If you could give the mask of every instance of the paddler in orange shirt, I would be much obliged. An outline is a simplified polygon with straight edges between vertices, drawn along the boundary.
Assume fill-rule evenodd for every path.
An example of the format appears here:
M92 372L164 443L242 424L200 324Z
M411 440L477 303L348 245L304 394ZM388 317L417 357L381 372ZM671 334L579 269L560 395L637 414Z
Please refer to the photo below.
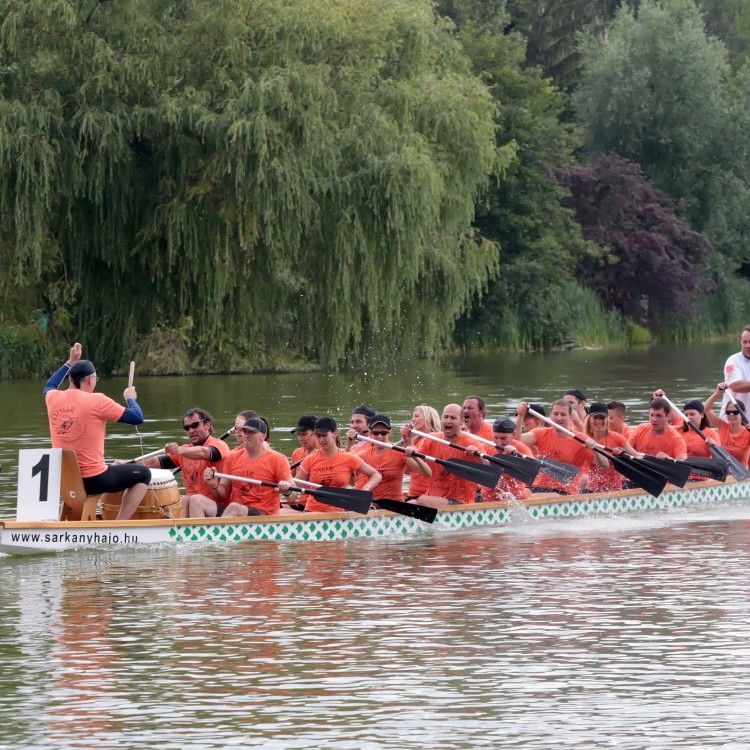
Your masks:
M655 456L659 458L674 458L678 460L684 460L687 456L687 449L685 441L679 432L670 425L669 418L671 408L666 400L657 395L649 404L649 421L634 428L629 441L633 448L640 453ZM654 392L663 394L663 390Z
M483 463L478 455L482 452L481 445L473 440L470 433L463 430L463 408L457 404L449 404L444 407L441 419L442 432L434 433L437 437L465 447L466 452L425 438L421 444L421 452L442 459L456 458ZM419 504L437 508L453 505L473 503L476 497L477 487L476 483L450 473L441 464L431 464L432 473L426 494L422 495L415 501ZM411 428L408 424L401 432L403 446L411 445Z
M522 442L513 438L516 426L512 419L505 417L500 417L492 424L493 440L496 445L496 455L512 455L534 457L531 448ZM509 496L516 499L526 499L532 495L530 488L518 479L504 473L500 478L495 488L480 487L481 502L494 502L507 500Z
M347 431L346 436L346 443L345 450L349 452L359 453L369 448L370 444L363 441L358 440L358 435L369 435L369 420L376 414L375 410L368 406L364 405L359 405L353 410L350 422L350 427Z
M566 399L559 399L551 405L550 419L561 427L574 433L581 439L585 441L585 445L563 432L552 427L535 428L521 435L520 440L526 445L537 448L539 456L552 458L585 469L593 459L591 448L597 444L591 437L573 428L572 417L572 405ZM553 494L576 494L580 493L581 473L567 483L562 482L547 475L540 474L531 490L538 496L547 496ZM526 414L530 405L523 401L516 410L520 421ZM601 459L602 464L606 465L607 461L597 454L595 458Z
M493 440L493 429L491 424L485 420L486 412L486 405L484 400L480 396L473 395L466 398L463 403L463 415L464 429L471 434L489 440Z

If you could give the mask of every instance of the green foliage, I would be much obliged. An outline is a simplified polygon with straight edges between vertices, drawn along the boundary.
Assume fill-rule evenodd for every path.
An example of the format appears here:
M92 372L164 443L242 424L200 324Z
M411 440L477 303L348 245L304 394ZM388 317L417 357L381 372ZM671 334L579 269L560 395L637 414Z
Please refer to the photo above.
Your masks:
M577 35L585 31L598 40L606 39L609 27L621 0L508 0L508 9L511 15L513 26L519 30L527 40L527 59L530 65L540 65L560 88L569 89L575 87L580 75L581 59L576 44Z
M723 177L722 170L717 163L716 135L723 131L726 112L724 93L729 72L725 47L718 41L707 36L700 13L692 0L642 0L637 15L625 5L619 10L606 45L590 39L584 47L585 67L580 86L573 98L579 121L584 128L588 153L593 156L614 152L641 165L648 176L671 197L683 200L692 224L700 230L705 226Z
M49 343L38 324L18 325L0 325L0 378L12 378L38 376L51 371L53 360L51 354Z
M750 281L735 277L732 264L717 256L709 274L709 281L715 288L712 294L696 298L689 314L669 318L659 338L673 342L682 343L713 340L726 337L736 337L736 332L744 327L750 319Z
M496 180L484 201L478 205L474 225L481 234L501 247L500 275L490 285L488 293L459 324L457 338L463 344L476 341L475 330L494 345L527 348L543 347L567 335L548 323L551 315L545 299L537 299L539 291L555 288L572 279L579 255L594 252L593 246L585 242L571 212L560 205L568 193L556 180L553 167L570 164L578 140L577 131L559 121L565 106L564 96L538 69L524 67L524 40L516 33L497 36L482 32L476 24L467 22L458 34L477 72L488 84L498 105L496 114L498 143L515 145L516 158ZM521 316L523 322L513 319L505 326L508 314Z
M573 281L554 282L547 280L543 285L529 285L526 297L522 300L515 300L512 280L497 282L486 301L485 312L470 330L465 330L462 339L463 346L517 350L542 350L552 348L566 348L623 345L626 339L626 331L618 313L605 310L594 292Z
M459 46L425 0L320 0L316 2L216 0L122 0L114 4L86 0L4 0L0 35L0 225L12 251L10 266L16 283L30 285L63 275L66 291L79 290L71 324L101 367L119 365L144 335L176 372L199 355L208 359L219 340L271 352L291 347L330 366L374 348L385 352L413 346L418 355L440 348L471 297L481 292L497 264L497 248L466 233L488 175L506 167L513 150L495 147L494 103L485 88L471 73ZM166 338L189 317L194 321L184 355ZM428 326L404 326L407 316L433 317ZM451 299L437 315L431 315L433 299ZM60 258L56 273L49 258Z
M738 66L746 62L750 53L750 0L697 0L697 5L701 8L707 31L711 35L723 41L727 48L731 63Z
M628 345L633 346L645 345L652 341L652 334L648 329L632 321L628 321L626 325L626 333Z

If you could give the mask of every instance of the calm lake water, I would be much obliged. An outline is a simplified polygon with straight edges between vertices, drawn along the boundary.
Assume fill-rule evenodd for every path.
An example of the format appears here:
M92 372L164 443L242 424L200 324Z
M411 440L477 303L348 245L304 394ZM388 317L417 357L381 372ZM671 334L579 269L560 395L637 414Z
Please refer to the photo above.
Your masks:
M632 517L520 523L498 530L429 534L416 539L356 540L344 543L265 543L75 552L31 558L0 557L0 750L39 748L476 748L750 748L750 603L750 502ZM378 374L135 379L148 422L138 430L118 425L110 431L108 454L127 458L179 437L181 413L196 404L213 411L219 432L230 426L238 409L255 408L272 420L274 445L289 454L294 445L289 429L308 409L347 420L352 406L365 401L401 420L422 400L438 407L476 392L487 397L490 417L510 413L522 397L548 403L568 387L580 387L592 398L625 400L639 420L652 389L662 385L675 400L707 396L720 377L724 358L738 347L727 345L685 349L470 358L447 367L407 363ZM7 514L15 506L15 457L19 447L48 443L40 383L0 383L8 423L0 447L2 503ZM103 380L99 389L119 399L125 380Z

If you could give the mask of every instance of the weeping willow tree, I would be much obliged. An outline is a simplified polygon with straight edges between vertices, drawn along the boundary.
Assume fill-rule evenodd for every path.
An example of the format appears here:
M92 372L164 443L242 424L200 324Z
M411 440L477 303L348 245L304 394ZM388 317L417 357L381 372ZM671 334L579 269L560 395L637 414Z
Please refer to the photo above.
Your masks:
M406 350L417 357L435 352L448 342L455 320L497 269L496 248L470 235L473 207L490 174L500 171L512 160L513 149L495 147L492 98L474 76L449 29L426 0L117 0L5 0L0 5L0 251L10 273L3 291L36 288L54 320L65 318L102 365L118 366L140 342L184 339L193 361L210 370L239 358L248 363L285 351L313 358L330 367L374 351Z

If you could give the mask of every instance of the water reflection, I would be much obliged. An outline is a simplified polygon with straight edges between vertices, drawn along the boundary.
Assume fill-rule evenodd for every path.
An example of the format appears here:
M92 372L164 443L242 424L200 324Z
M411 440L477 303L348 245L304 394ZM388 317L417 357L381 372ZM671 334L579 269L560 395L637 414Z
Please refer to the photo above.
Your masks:
M0 715L11 747L116 747L120 748L317 747L469 748L484 747L746 747L750 741L746 710L750 568L750 513L739 504L729 509L636 518L527 524L495 532L442 534L415 539L316 544L260 544L63 555L39 559L5 561L0 634L5 657L0 668Z

